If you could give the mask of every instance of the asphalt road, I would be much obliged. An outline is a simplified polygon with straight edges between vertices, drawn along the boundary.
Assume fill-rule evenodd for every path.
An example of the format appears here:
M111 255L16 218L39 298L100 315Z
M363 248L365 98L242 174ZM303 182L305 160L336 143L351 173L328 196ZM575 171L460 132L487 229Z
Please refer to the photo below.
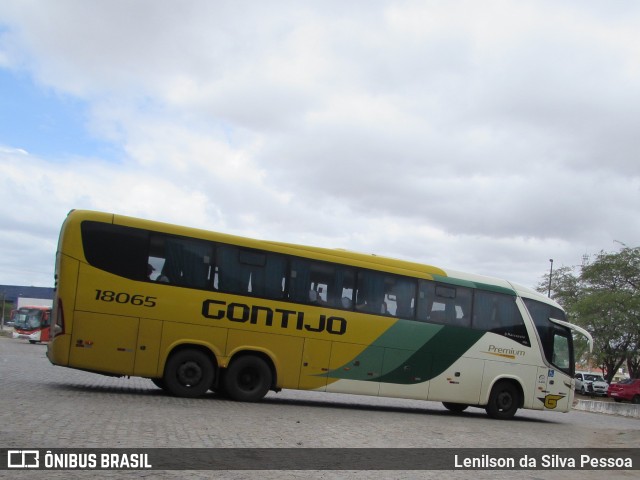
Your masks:
M211 394L199 399L183 399L166 395L148 380L139 378L114 378L50 365L45 355L46 347L0 336L0 447L24 449L33 448L292 448L480 448L488 450L498 448L636 448L640 443L640 420L601 414L573 411L566 414L520 410L512 421L490 420L483 410L472 408L462 414L450 414L440 403L323 393L291 391L270 394L260 403L237 403ZM380 478L535 478L637 478L638 471L415 471L149 471L0 471L1 478L261 478L340 478L357 479Z

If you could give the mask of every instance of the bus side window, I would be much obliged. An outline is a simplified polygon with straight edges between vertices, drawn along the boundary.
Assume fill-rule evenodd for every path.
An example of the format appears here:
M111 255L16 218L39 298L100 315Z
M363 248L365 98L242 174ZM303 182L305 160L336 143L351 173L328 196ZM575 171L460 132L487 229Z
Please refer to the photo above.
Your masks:
M216 253L216 264L218 268L218 288L224 292L240 294L247 294L249 291L249 285L251 272L247 265L240 262L239 255L239 248L234 246L226 245L218 245Z
M433 323L466 327L470 326L470 319L472 292L470 288L436 284L433 282L420 280L419 285L418 314L418 320Z
M355 275L352 269L339 265L321 262L316 262L300 258L291 258L291 265L289 293L291 301L316 305L324 305L344 309L351 309Z
M470 327L471 321L472 291L470 288L457 286L455 289L455 298L450 303L451 310L448 316L448 324L457 326Z
M356 297L356 310L361 312L375 314L382 314L387 312L383 310L385 295L385 279L384 274L365 270L358 271Z
M493 292L478 290L475 295L474 301L473 328L487 331L499 334L512 339L524 345L529 345L529 340L522 316L516 304L514 296Z
M418 302L417 307L417 320L420 321L425 322L434 321L430 318L433 307L435 296L435 285L433 281L420 280L419 283Z
M291 261L290 282L289 291L290 300L299 303L308 303L314 300L310 294L311 288L310 272L311 268L311 261L299 258L293 258Z
M81 225L83 248L85 257L90 265L116 275L135 280L145 280L147 271L146 259L148 244L148 232L145 230L106 223L90 221L84 221Z
M265 297L275 299L282 299L284 294L286 270L286 260L284 256L265 252L241 249L239 253L239 262L242 268L249 271L249 279L248 292L254 296Z
M257 250L246 249L228 245L219 245L217 249L217 257L215 275L213 282L214 287L224 292L278 299L283 298L284 293L286 270L286 257L279 255Z
M355 271L345 266L335 265L334 276L332 284L328 285L328 290L327 294L329 303L335 307L350 310L353 308L353 294L355 287Z
M416 287L416 281L410 278L393 275L385 275L385 294L382 313L392 316L407 319L413 319L415 307Z
M211 262L213 250L212 245L208 242L161 235L151 235L150 248L148 259L148 278L153 281L201 289L208 289L210 284Z
M397 308L395 314L396 317L414 319L416 301L416 282L414 279L404 278L399 279L394 288L396 295Z

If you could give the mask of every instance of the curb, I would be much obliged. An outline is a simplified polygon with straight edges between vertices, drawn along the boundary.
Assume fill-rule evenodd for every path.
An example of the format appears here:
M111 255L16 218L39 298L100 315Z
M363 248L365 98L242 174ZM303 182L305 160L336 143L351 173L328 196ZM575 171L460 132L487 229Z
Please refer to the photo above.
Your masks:
M640 405L638 405L627 403L603 402L591 400L584 400L580 399L574 407L575 410L579 410L591 412L608 414L636 418L640 418Z
M13 329L11 327L10 329L5 326L6 327L2 330L0 330L0 336L3 336L8 338L12 338Z

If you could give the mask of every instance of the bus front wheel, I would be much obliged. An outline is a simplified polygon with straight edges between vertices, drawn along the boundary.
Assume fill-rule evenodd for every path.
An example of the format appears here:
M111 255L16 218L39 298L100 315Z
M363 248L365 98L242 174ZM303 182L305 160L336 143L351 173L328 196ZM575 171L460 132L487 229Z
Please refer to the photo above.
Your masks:
M193 349L185 349L177 352L172 355L167 362L163 379L163 382L167 390L174 395L181 397L196 397L204 395L212 384L215 375L213 363L205 353L199 350Z
M513 417L519 407L520 398L518 389L513 383L506 381L502 381L495 384L490 395L489 402L486 407L486 410L489 416L496 419L509 419Z
M232 361L225 373L223 379L224 390L229 397L237 401L254 402L263 398L270 389L272 381L272 373L270 367L261 357L254 355L244 355Z

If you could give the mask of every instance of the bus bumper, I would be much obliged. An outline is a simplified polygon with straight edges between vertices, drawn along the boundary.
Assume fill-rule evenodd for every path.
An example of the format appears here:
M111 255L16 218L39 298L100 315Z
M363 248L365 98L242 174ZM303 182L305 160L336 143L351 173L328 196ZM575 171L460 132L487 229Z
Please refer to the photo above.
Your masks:
M39 330L35 332L30 333L26 333L14 330L13 334L13 338L16 339L26 339L26 340L39 342L41 339L41 331Z

